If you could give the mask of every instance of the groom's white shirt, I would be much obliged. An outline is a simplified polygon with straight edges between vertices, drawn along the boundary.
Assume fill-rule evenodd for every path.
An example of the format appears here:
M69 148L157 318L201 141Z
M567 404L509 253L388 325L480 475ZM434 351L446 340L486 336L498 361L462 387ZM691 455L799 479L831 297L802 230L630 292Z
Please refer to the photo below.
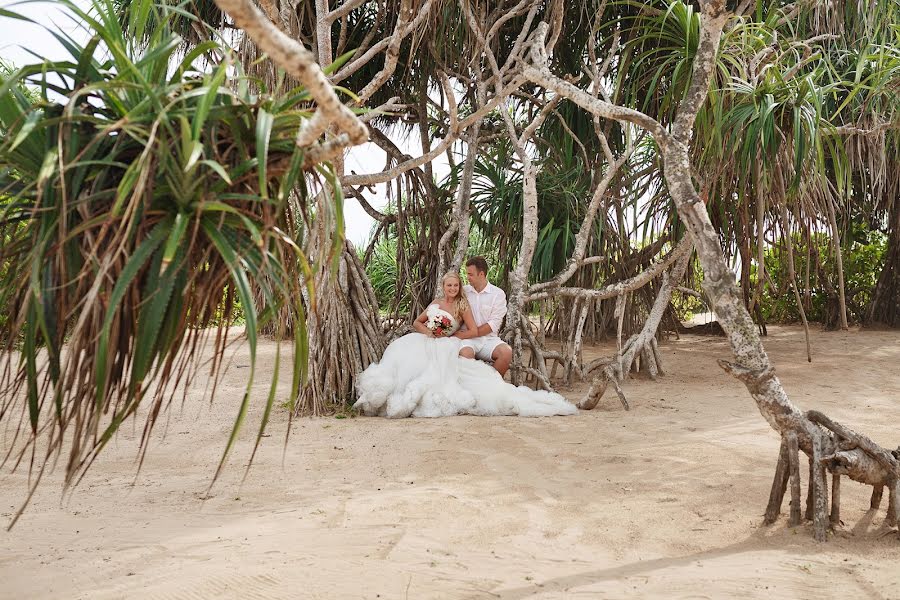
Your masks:
M474 287L466 284L463 288L470 305L475 323L478 327L488 322L491 328L491 333L484 337L497 336L501 328L503 320L507 312L507 301L505 292L489 282L481 292L476 291Z

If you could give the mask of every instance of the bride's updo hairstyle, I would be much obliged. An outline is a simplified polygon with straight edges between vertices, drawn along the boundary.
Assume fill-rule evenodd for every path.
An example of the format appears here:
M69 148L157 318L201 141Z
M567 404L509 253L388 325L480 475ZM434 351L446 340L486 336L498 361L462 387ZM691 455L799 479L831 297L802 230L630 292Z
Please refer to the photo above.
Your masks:
M448 279L455 278L459 284L459 290L455 301L454 302L454 311L456 314L457 320L458 318L461 322L464 312L470 308L463 287L462 281L460 276L457 272L449 271L441 279L441 287L440 294L443 295L443 291L444 285Z

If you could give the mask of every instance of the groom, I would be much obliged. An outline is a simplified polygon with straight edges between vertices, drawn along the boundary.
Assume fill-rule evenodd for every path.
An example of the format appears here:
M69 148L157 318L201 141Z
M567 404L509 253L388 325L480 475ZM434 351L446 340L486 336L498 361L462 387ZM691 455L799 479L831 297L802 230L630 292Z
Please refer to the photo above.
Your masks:
M502 377L508 371L512 356L512 351L509 345L502 341L498 334L507 311L507 300L504 291L487 281L488 264L483 257L478 256L469 259L466 263L466 271L468 283L464 288L477 328L478 337L462 340L460 356L471 359L477 358L484 361L493 360L493 365Z

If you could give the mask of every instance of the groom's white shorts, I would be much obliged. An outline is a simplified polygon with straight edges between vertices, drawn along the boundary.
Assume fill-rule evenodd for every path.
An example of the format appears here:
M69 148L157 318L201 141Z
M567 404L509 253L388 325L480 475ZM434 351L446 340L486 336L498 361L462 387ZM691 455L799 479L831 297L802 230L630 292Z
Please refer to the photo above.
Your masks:
M484 361L488 361L492 360L492 354L497 347L506 343L498 336L482 336L482 337L466 339L461 341L461 348L467 347L473 349L477 359Z

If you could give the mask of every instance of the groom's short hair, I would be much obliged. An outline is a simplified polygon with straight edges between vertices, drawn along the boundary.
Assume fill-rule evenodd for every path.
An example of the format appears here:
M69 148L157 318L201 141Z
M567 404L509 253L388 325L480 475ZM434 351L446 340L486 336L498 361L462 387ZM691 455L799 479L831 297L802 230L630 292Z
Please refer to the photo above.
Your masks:
M474 256L476 257L469 258L466 263L466 266L474 266L478 272L481 272L487 274L488 270L488 264L485 258L478 256Z

